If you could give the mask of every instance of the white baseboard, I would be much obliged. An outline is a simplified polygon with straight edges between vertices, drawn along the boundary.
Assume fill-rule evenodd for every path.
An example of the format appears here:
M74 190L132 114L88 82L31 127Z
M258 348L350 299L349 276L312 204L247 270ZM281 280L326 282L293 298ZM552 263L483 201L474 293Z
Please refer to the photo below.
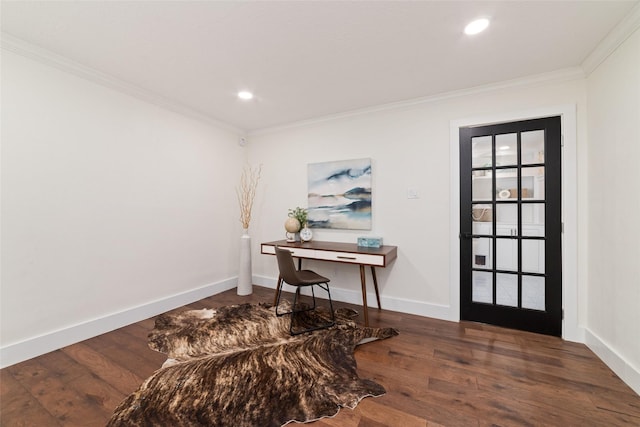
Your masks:
M443 320L458 321L458 319L452 317L452 311L450 306L432 304L400 298L392 297L380 296L382 307L386 310L394 311L439 319ZM360 290L356 290L344 289L331 286L331 294L333 300L358 305L362 305L362 294ZM277 283L276 279L264 276L257 276L253 275L253 284L275 289ZM367 292L367 303L368 307L375 308L377 307L376 297L374 292Z
M621 356L604 341L599 337L587 328L585 335L585 344L612 370L628 385L640 396L640 371L634 367Z
M55 350L140 321L173 309L225 291L237 286L237 276L222 281L210 284L111 314L38 336L4 346L0 350L0 369Z
M0 349L0 369L55 350L140 321L173 309L234 288L237 284L237 277L228 279L167 297L105 316L5 346ZM584 342L595 354L638 394L640 394L640 371L635 368L595 334L588 329L584 329ZM381 296L381 305L387 310L458 322L458 318L452 318L451 306L431 304L400 298ZM362 301L361 291L331 287L332 298L337 301L360 305ZM263 276L253 276L253 284L275 289L276 279ZM375 293L367 293L368 307L376 307Z
M566 339L576 342L584 343L611 369L628 385L637 393L640 394L640 372L614 351L611 347L590 331L582 327L577 327L567 333ZM442 305L431 304L399 298L381 296L381 303L384 309L394 311L456 322L459 321L451 307ZM343 289L332 286L331 291L333 300L359 305L363 304L360 290ZM253 276L253 284L275 289L276 279L264 276ZM376 307L375 293L367 293L368 307Z

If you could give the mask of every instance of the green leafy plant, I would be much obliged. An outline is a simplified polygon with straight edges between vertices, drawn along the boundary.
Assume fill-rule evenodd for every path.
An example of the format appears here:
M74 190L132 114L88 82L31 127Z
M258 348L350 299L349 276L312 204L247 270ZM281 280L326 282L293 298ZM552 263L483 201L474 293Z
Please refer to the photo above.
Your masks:
M288 217L296 218L299 221L300 225L300 227L304 227L307 223L307 219L308 213L306 209L298 207L294 208L296 209L289 209Z

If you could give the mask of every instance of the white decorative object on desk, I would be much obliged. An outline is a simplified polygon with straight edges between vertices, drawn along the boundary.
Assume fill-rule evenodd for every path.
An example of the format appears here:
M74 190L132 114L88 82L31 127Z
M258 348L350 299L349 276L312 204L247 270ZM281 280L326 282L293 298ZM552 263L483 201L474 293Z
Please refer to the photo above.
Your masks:
M357 245L360 247L381 248L382 244L382 237L379 237L367 236L365 237L358 237L357 241Z
M312 240L313 234L312 230L305 225L305 227L301 229L300 234L300 238L302 242L307 242Z
M297 240L296 237L297 234L300 229L300 222L294 217L289 217L285 222L284 226L286 231L286 240L289 242L293 242Z

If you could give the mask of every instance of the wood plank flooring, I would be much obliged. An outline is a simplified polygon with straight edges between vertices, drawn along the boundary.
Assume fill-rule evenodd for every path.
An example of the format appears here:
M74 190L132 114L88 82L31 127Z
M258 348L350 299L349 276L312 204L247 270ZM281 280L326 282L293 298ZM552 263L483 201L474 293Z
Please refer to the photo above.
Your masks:
M335 418L321 420L309 425L338 427L418 426L640 426L640 397L627 386L584 345L566 342L556 338L466 322L454 323L371 308L369 312L371 326L397 327L401 334L388 340L361 345L355 351L360 376L373 379L386 387L387 395L377 398L366 398L353 410L343 408ZM0 370L0 426L105 426L117 404L135 389L163 363L166 357L147 348L146 338L155 320L149 319ZM272 302L273 290L254 286L254 293L246 297L237 296L234 289L173 311L211 307L248 302Z

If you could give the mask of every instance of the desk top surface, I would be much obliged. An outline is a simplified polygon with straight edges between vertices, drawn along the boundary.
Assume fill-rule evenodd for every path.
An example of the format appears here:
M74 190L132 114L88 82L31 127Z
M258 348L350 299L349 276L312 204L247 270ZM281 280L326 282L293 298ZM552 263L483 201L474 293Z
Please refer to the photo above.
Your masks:
M275 241L262 243L262 245L277 246L328 251L334 251L358 254L380 255L385 257L388 262L397 257L397 246L384 245L379 248L375 248L361 247L354 243L349 243L322 241L298 242L289 242L285 240Z

